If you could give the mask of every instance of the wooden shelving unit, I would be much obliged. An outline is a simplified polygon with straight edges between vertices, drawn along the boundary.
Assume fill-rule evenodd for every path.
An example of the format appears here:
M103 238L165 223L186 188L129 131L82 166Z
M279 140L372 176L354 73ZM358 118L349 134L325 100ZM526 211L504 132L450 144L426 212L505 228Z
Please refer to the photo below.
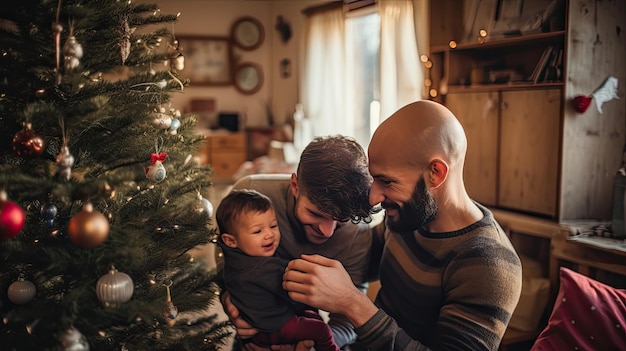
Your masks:
M621 91L626 77L626 38L615 28L626 28L626 2L603 2L591 6L584 0L562 0L534 33L503 37L479 36L478 29L485 29L489 33L493 27L495 8L503 0L430 0L431 21L429 68L427 74L432 99L446 104L464 125L469 141L464 175L470 196L488 206L556 221L583 218L610 219L612 210L612 178L621 162L623 146L626 141L626 104L623 99L606 102L601 113L592 106L582 115L573 109L573 98L578 94L591 95L610 75L619 79ZM539 74L536 83L531 78L548 46L557 54L553 57L547 56L545 67L551 67L548 73ZM546 9L552 4L552 0L526 0L521 8ZM537 13L525 14L522 9L521 17L533 17ZM468 20L471 13L478 14L474 21Z

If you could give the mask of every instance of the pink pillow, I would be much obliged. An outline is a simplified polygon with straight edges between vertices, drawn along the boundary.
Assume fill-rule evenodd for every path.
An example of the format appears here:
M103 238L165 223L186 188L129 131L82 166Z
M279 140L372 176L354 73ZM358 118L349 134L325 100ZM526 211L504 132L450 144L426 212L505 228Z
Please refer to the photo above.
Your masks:
M626 345L626 290L616 289L585 276L569 269L560 267L560 286L553 310L547 325L533 345L531 351L546 350L614 350L623 349Z

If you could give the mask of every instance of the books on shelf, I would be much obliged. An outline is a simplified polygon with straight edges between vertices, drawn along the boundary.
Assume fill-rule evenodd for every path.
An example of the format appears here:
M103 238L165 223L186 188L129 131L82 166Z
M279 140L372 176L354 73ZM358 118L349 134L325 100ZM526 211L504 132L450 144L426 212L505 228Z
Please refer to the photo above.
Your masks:
M541 76L549 60L551 54L554 49L553 45L548 45L544 50L539 60L536 65L534 70L530 77L530 81L534 83L538 83Z
M537 63L533 72L529 79L533 84L549 81L558 81L560 78L560 69L562 62L563 49L554 47L553 45L548 45L544 50L538 62Z

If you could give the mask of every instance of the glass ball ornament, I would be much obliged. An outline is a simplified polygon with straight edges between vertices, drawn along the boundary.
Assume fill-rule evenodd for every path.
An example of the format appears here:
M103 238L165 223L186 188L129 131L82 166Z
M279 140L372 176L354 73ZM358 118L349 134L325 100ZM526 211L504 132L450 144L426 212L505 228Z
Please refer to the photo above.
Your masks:
M45 143L42 137L40 136L32 130L32 126L30 123L26 123L21 131L16 133L12 140L12 149L17 155L26 157L37 156L42 154L45 148Z
M207 214L210 218L213 214L213 206L211 202L207 199L203 197L200 201L202 210L207 213Z
M171 67L176 70L180 71L184 69L184 59L185 59L182 53L179 54L179 55L174 58L171 58Z
M73 326L64 331L59 340L64 351L89 351L90 349L89 343L84 335Z
M40 213L41 218L45 221L48 226L53 226L54 224L54 220L58 212L58 210L56 206L52 203L46 203L41 206Z
M15 203L7 199L7 195L5 191L0 191L0 240L8 240L18 235L24 226L25 220L25 215L23 209Z
M172 120L172 117L165 112L167 112L165 108L164 107L160 107L158 111L154 113L153 125L159 129L163 129L164 130L168 129L171 124Z
M176 135L177 133L177 131L181 125L181 123L179 119L175 118L173 120L172 118L170 125L167 129L167 133L171 135Z
M105 241L108 236L109 230L109 222L103 214L93 208L92 203L86 203L80 212L79 212L70 219L68 227L68 235L73 244L81 248L87 249L95 247Z
M128 275L122 272L117 271L114 267L109 272L98 280L96 288L97 297L106 307L116 307L127 301L131 298L134 291L134 284L132 278Z
M167 130L171 124L172 122L172 118L168 116L161 114L158 117L153 120L153 125L159 129Z
M10 301L16 304L25 304L29 302L33 299L36 294L36 289L35 285L31 282L27 280L22 276L20 276L17 281L13 282L9 287L7 291L7 295Z

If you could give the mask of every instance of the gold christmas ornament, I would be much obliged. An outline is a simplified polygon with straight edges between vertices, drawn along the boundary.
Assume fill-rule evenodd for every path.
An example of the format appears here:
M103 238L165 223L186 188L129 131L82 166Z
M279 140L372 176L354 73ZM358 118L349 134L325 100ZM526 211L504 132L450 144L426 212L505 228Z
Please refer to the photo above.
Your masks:
M82 210L71 219L68 226L68 232L70 239L76 246L86 249L95 247L105 241L108 236L109 230L109 222L103 214L96 210L94 210L91 203L88 203L83 206Z

